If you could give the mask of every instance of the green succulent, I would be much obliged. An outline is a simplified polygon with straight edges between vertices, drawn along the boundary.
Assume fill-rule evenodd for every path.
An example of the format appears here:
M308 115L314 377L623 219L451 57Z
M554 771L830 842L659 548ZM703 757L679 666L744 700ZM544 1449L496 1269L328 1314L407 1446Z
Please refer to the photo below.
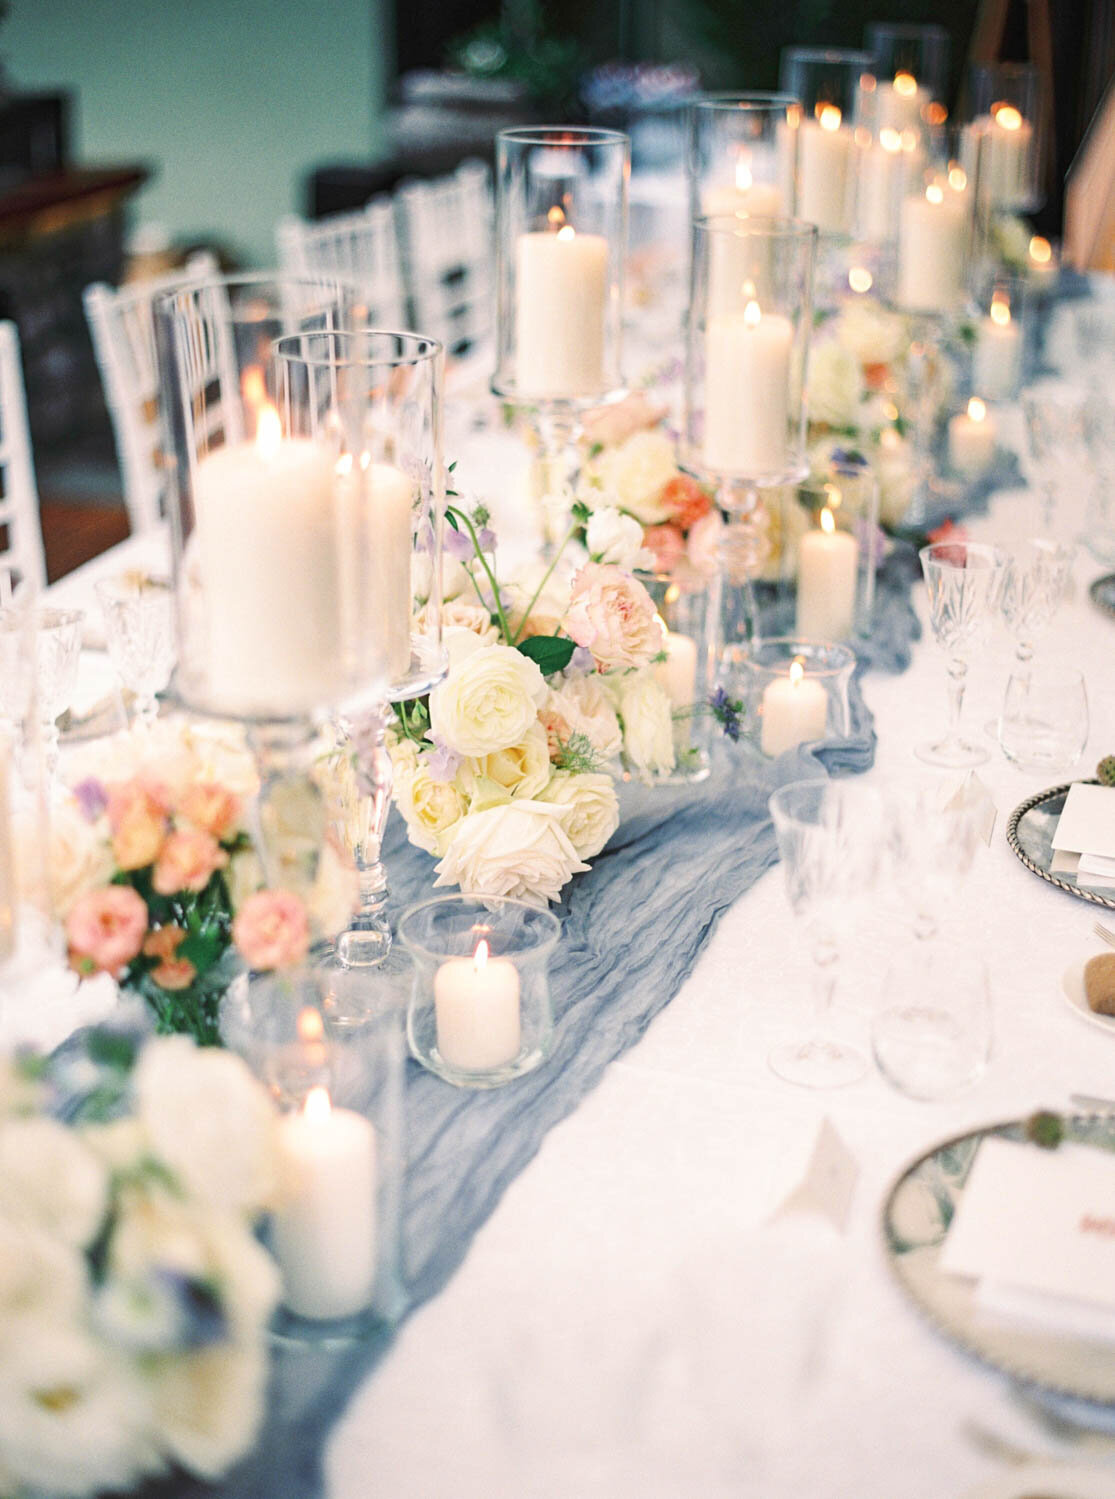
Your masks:
M1115 755L1109 755L1101 759L1096 768L1096 774L1100 782L1106 786L1115 787Z

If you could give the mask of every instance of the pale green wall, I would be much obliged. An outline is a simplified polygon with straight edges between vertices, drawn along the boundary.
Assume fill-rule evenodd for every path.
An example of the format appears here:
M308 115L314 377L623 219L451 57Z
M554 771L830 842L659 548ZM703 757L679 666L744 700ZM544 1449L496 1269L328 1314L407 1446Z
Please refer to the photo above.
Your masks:
M387 0L11 0L10 15L0 28L0 54L15 88L72 87L76 92L75 158L85 162L145 160L157 171L137 201L133 222L163 222L175 237L219 236L255 265L273 264L273 224L283 212L302 210L301 184L307 169L326 160L369 160L380 146Z

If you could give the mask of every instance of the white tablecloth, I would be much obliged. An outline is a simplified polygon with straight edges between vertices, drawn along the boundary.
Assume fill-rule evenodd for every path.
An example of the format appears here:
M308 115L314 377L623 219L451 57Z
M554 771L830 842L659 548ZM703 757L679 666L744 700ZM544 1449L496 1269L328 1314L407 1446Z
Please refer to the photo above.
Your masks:
M969 1363L926 1328L891 1280L882 1254L879 1208L888 1183L908 1160L952 1132L1068 1103L1070 1091L1115 1095L1115 1042L1070 1012L1059 988L1064 968L1097 948L1090 932L1097 910L1038 881L1010 853L1003 832L1011 807L1047 782L1014 770L996 750L980 772L999 809L993 843L981 856L951 934L987 957L994 986L996 1042L990 1070L966 1095L935 1105L906 1101L876 1075L838 1093L808 1093L778 1081L765 1066L770 1044L807 1026L808 959L787 906L779 870L769 873L726 917L684 989L511 1186L446 1290L413 1317L336 1428L327 1454L330 1499L432 1499L762 1495L824 1499L937 1499L963 1493L997 1468L966 1427L975 1422L1026 1449L1058 1450L1046 1431L1022 1415L997 1377ZM865 680L880 742L872 779L911 784L935 776L915 759L911 747L945 720L945 663L928 637L905 675ZM1114 627L1087 600L1087 583L1103 569L1080 553L1072 597L1040 648L1042 657L1084 668L1093 723L1081 775L1115 746ZM797 1177L826 1116L853 1152L861 1173L846 1234L815 1217L770 1218ZM866 1048L868 1020L898 935L883 930L872 935L840 1000L846 1031ZM465 482L506 498L516 492L524 464L507 437L476 436L458 471ZM998 710L1012 648L1001 629L972 671L965 718L975 731ZM1027 496L1004 493L969 529L977 538L1016 539L1033 529ZM57 591L75 602L100 570L147 554L144 542L67 578Z

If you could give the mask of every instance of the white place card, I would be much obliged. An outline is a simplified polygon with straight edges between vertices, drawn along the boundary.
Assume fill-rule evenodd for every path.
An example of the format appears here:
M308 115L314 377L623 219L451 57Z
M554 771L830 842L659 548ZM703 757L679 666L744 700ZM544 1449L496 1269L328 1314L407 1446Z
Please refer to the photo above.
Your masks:
M981 1144L940 1258L943 1270L996 1284L1099 1305L1115 1311L1115 1153L1072 1143L1050 1150L989 1136Z
M1052 840L1053 849L1115 858L1115 788L1076 782L1070 788Z
M798 1213L814 1213L826 1218L840 1234L846 1232L859 1171L855 1158L831 1122L826 1117L822 1122L809 1160L802 1178L772 1215L771 1222Z
M945 804L945 810L963 814L969 819L976 834L990 848L997 816L997 810L993 799L987 787L974 771L970 771L953 794Z

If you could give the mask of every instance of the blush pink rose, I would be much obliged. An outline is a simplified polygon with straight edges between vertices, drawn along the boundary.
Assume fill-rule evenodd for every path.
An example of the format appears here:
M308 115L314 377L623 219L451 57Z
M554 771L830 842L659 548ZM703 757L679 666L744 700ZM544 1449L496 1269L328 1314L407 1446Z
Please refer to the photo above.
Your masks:
M714 576L718 569L720 548L724 527L719 511L711 511L695 524L688 537L687 550L689 563L698 573L708 577Z
M199 892L204 889L213 873L227 864L228 856L211 834L194 828L184 828L172 832L163 844L154 867L152 881L154 889L160 894L169 896L181 891Z
M685 533L711 509L711 502L708 494L696 480L689 475L679 474L664 485L660 497L661 503L666 506L673 522Z
M577 644L590 650L602 671L644 666L664 648L663 632L652 601L644 586L617 566L589 562L582 566L574 578L570 603L564 619L564 629Z
M137 779L108 787L107 815L112 835L113 857L121 870L139 869L153 863L158 856L167 832L168 798L162 787Z
M305 906L298 896L286 890L263 890L253 895L245 902L233 924L233 941L251 968L263 970L292 966L302 961L309 947L309 924Z
M685 554L685 540L680 529L674 524L663 524L647 528L644 533L643 544L653 555L655 560L655 571L661 573L672 573Z
M225 839L237 828L241 817L241 798L216 783L195 783L187 788L179 800L178 811L181 816L195 826L219 840Z
M74 903L67 917L65 926L70 966L84 977L101 971L116 975L140 953L147 930L148 914L146 903L132 887L112 885L87 892Z

